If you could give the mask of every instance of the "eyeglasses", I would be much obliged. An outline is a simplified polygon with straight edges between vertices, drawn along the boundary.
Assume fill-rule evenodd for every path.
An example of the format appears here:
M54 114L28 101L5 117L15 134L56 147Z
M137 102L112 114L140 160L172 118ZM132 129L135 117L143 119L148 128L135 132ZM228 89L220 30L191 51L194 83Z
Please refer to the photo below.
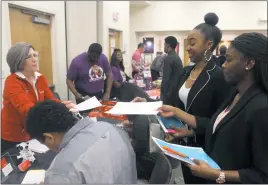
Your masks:
M28 55L26 58L26 59L33 58L38 59L39 58L39 54L37 53L33 53L35 54Z

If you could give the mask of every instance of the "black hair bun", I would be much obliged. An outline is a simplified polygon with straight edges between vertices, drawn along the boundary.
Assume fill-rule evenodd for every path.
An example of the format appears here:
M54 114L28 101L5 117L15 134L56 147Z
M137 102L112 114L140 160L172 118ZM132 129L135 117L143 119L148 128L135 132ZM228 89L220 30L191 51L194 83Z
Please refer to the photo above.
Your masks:
M215 13L207 13L204 18L206 24L208 24L212 26L215 26L218 22L219 18L218 17Z

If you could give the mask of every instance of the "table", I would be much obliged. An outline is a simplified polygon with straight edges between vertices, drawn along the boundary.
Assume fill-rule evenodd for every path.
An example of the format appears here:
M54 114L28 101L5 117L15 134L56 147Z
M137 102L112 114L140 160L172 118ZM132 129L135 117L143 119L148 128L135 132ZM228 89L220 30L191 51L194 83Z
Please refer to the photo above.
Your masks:
M42 169L47 170L49 167L52 161L56 155L58 153L51 151L46 152L48 153L43 154L35 153L35 156L36 160L28 170L33 170ZM5 184L21 184L26 174L26 172L21 172L17 169L13 169L15 170L13 172L9 174L8 178L2 183ZM11 158L15 164L16 168L19 164L19 162L16 157L17 156L19 155L17 148L13 148L7 151L10 154Z

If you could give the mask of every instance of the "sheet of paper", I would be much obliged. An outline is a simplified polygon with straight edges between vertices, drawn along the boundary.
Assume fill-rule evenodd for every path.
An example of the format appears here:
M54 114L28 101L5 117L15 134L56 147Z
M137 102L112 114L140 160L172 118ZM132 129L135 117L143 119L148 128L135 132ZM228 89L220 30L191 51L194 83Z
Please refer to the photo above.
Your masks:
M103 105L98 101L96 97L95 96L91 98L90 98L83 102L77 105L77 109L80 111L88 110L93 109L97 107L99 107Z
M41 184L39 183L44 182L45 174L45 170L31 170L27 172L21 184Z
M3 174L7 177L13 170L13 169L10 163L9 163L3 168L2 169Z
M46 153L49 149L48 147L42 144L38 141L35 139L31 140L29 142L29 149L34 152L41 153Z
M119 102L110 110L105 113L124 115L155 115L158 113L157 109L163 105L162 101L158 101L156 102Z

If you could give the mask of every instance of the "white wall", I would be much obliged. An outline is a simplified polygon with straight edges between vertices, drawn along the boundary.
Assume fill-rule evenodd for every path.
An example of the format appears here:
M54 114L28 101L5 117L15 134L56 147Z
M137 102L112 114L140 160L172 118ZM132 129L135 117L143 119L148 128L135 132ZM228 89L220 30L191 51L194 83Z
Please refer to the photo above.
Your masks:
M122 36L121 49L126 51L126 52L123 57L124 57L124 63L126 68L126 72L129 73L130 71L130 61L131 63L130 57L131 51L128 49L130 48L129 41L129 31L130 33L129 26L129 1L101 1L103 2L98 2L98 41L103 47L103 52L107 57L108 55L109 49L108 51L109 43L109 29L114 29L120 31L122 31ZM118 11L119 15L119 19L116 21L113 20L113 13Z
M154 1L150 4L152 5L135 12L131 14L131 24L133 24L135 31L169 31L186 30L190 30L198 24L202 22L206 13L211 12L215 12L219 17L219 21L218 26L223 30L263 30L267 29L267 25L258 25L258 18L267 18L267 1Z
M267 32L267 24L259 24L258 18L267 19L267 1L150 1L151 5L144 8L133 8L130 12L130 34L131 50L135 50L138 42L136 35L137 32L179 32L192 30L196 26L204 21L204 15L209 12L215 12L219 17L219 22L217 26L222 30L259 30Z
M2 24L3 22L2 29L2 60L4 71L5 77L9 75L9 68L7 64L5 58L8 50L11 46L10 25L9 12L8 7L8 3L10 3L37 10L53 14L55 15L52 19L51 36L52 58L53 66L52 64L53 72L53 83L55 84L57 92L59 93L62 99L67 99L67 89L65 79L64 81L62 77L66 74L66 67L65 60L66 62L66 57L65 44L66 46L65 37L65 26L64 5L64 1L3 1L2 4Z
M68 66L69 66L73 58L79 54L83 52L88 50L89 45L97 41L97 5L96 1L66 1L66 5L67 33L67 48ZM69 95L70 99L74 100L75 99L70 90ZM63 81L65 82L65 76L62 76Z

